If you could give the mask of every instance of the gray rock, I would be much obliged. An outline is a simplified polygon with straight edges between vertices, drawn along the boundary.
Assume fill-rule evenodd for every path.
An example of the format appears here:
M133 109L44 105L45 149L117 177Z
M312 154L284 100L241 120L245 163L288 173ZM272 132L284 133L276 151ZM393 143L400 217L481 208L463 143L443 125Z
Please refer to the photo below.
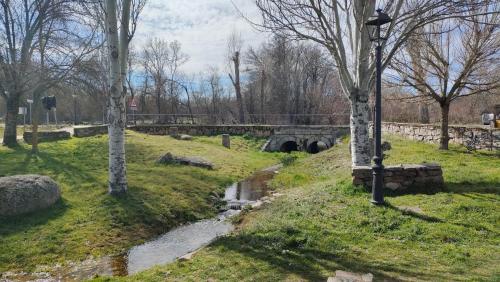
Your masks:
M388 151L392 149L392 146L390 142L386 141L384 141L381 145L381 149L384 151Z
M193 140L193 137L190 135L185 134L181 134L178 139L181 140L185 141L189 141Z
M0 177L0 216L13 216L32 212L50 207L60 199L60 190L57 184L50 178L46 176L34 175L23 175L19 176Z
M157 162L161 164L175 164L191 166L204 168L212 170L214 167L213 163L210 162L199 157L183 157L175 156L170 153L166 153L165 155L160 158Z
M392 190L397 190L401 188L402 186L401 184L394 182L390 182L385 184L385 187Z
M231 141L230 143L230 135L228 134L223 134L222 137L222 145L227 148L230 149L231 146L230 145Z
M366 274L362 274L349 272L338 270L335 273L335 277L329 277L327 281L330 282L372 282L373 280L373 275L370 273Z

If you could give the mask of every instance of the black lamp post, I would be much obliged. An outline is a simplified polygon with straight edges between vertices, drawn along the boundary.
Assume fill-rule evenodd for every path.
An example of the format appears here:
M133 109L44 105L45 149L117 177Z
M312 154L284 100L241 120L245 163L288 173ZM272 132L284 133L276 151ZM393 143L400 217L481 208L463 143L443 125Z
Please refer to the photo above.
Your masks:
M382 117L381 106L381 78L382 68L381 64L382 58L382 43L386 38L381 37L381 26L393 21L386 13L383 13L381 9L376 10L378 14L374 19L370 20L365 23L369 28L376 28L374 36L371 32L369 32L370 40L376 42L376 89L375 112L374 128L375 142L375 152L373 170L372 198L371 202L376 205L380 205L384 204L383 187L383 174L384 170L381 145L381 121Z

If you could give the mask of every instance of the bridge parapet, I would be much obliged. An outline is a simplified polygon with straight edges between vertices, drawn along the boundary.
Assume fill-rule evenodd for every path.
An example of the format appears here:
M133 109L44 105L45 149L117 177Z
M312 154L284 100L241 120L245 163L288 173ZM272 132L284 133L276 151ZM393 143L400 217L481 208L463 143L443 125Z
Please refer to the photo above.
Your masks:
M194 136L211 136L224 134L237 135L247 135L264 138L270 138L262 150L269 151L294 151L292 150L315 152L319 150L321 146L329 148L335 145L337 139L341 137L349 134L349 126L300 126L266 125L140 125L130 127L130 129L143 133L153 135L168 135L174 132L177 134L188 134Z
M240 135L248 134L257 137L269 137L276 134L304 134L308 132L321 132L325 134L331 133L333 131L341 136L349 133L349 126L335 126L313 125L309 126L279 125L188 125L184 124L180 125L168 124L166 125L146 125L130 126L129 129L139 132L154 135L168 135L170 131L174 128L178 131L179 134L187 134L195 136L211 136L223 134Z

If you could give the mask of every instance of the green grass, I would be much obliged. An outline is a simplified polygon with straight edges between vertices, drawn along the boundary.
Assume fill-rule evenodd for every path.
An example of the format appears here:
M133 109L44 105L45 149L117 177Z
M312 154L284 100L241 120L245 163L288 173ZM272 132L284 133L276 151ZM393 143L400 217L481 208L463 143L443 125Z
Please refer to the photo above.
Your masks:
M180 141L164 136L149 136L127 131L127 162L129 191L126 196L119 198L110 197L107 193L107 136L39 144L41 152L37 157L29 155L29 146L22 144L13 150L0 146L0 176L35 173L50 176L60 184L62 191L62 201L47 210L10 219L0 219L0 271L33 271L37 265L52 266L59 263L64 264L70 261L80 261L92 256L96 257L120 253L131 247L183 223L213 216L217 212L213 205L211 195L222 192L225 186L258 170L279 163L280 154L270 154L258 152L262 141L233 137L231 151L221 146L219 137L199 137L192 141ZM212 171L190 167L157 165L154 161L167 151L177 155L191 155L200 156L215 163L216 169Z
M414 194L386 197L387 206L377 207L369 203L370 195L358 187L351 186L348 148L346 144L306 159L300 159L284 169L274 180L273 185L285 195L262 209L250 213L241 218L239 231L217 241L194 256L191 261L180 261L125 278L114 278L109 280L154 281L324 281L338 270L343 270L374 274L376 281L391 280L416 281L500 281L500 158L493 153L483 152L468 154L464 150L454 146L447 152L438 151L436 146L390 137L393 147L385 163L390 164L401 163L438 162L443 166L447 188L437 193Z

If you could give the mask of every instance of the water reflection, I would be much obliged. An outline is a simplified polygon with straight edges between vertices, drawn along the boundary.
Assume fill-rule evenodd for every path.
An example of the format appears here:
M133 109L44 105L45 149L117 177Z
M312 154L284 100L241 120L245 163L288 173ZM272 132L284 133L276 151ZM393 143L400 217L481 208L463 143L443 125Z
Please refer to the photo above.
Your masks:
M274 171L269 171L261 171L256 173L251 177L241 182L235 183L226 189L225 194L224 201L239 201L242 203L246 203L251 201L255 201L265 196L268 192L268 187L267 182L272 179L275 173Z

